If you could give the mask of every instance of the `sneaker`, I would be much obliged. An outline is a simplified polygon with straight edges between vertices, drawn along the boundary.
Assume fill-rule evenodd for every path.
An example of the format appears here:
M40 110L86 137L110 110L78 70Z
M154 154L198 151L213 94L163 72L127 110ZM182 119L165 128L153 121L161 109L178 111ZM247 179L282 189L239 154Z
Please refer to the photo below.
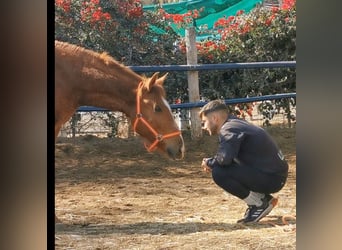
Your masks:
M242 223L253 222L257 222L264 217L270 213L272 209L277 205L278 199L268 194L267 193L263 199L262 198L263 203L262 205L258 207L254 205L249 205L245 213L244 218L241 219L237 221L239 223L244 222Z
M245 219L249 217L250 212L252 209L253 205L248 205L248 208L246 210L243 218L238 220L237 223L241 223L245 221Z

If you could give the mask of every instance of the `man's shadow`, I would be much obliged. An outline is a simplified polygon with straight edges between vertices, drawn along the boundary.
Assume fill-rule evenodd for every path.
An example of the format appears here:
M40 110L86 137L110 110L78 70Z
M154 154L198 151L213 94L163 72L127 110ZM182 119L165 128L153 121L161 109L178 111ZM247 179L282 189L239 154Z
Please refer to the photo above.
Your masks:
M111 224L112 225L104 224L55 224L55 231L56 235L61 234L80 234L84 235L113 234L151 234L149 235L189 234L198 232L217 231L223 231L227 232L239 230L268 228L273 227L276 225L284 225L282 222L282 216L269 216L259 222L245 223L216 223L194 222L179 223L161 222L143 222L128 224L117 224L119 225Z

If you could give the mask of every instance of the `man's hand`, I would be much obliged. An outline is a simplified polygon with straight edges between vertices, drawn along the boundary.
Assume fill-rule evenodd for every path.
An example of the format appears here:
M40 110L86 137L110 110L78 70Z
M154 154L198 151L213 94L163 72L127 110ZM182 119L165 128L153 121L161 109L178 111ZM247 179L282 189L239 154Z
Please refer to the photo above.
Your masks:
M212 169L207 165L207 159L209 158L203 158L201 166L205 172L211 172Z

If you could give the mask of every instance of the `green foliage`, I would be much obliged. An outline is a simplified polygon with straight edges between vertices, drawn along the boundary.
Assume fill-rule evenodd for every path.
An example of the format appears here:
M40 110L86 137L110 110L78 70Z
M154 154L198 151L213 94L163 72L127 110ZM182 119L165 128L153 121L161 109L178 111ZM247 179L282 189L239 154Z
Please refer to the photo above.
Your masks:
M160 65L165 64L165 60L172 61L173 57L172 51L174 42L178 36L174 31L169 29L168 25L161 20L156 12L143 12L140 1L128 1L120 0L104 1L92 0L89 2L82 0L55 0L55 39L68 42L98 51L106 51L116 59L126 65ZM154 30L150 29L150 25L169 31L165 34L159 34ZM94 19L95 14L106 17L99 19ZM177 59L172 62L177 64ZM65 4L69 4L67 8L65 8ZM101 13L97 13L98 9Z

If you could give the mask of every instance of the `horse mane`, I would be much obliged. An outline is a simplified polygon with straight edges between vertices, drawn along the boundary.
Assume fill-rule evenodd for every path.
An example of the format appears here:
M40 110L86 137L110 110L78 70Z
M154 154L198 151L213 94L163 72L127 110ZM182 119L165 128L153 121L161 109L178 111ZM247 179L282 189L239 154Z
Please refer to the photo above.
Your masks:
M126 66L120 63L111 56L107 53L109 52L104 52L100 53L83 47L65 42L55 40L55 48L59 48L64 51L68 51L71 54L75 55L80 54L84 54L88 56L93 59L98 59L102 62L107 66L118 71L122 71L135 77L138 78L142 79L142 76L139 75Z
M139 75L126 66L122 64L117 61L111 56L106 52L99 53L83 47L65 42L55 40L55 48L59 48L61 50L66 52L71 55L76 55L74 56L80 55L88 57L87 61L93 61L94 59L101 62L107 67L111 70L118 72L124 72L120 75L128 76L136 78L138 82L143 81L142 88L138 89L138 95L141 96L143 92L143 90L148 88L147 86L148 78L144 75ZM162 85L162 84L156 82L149 91L149 92L155 96L159 96L166 97L166 93Z

